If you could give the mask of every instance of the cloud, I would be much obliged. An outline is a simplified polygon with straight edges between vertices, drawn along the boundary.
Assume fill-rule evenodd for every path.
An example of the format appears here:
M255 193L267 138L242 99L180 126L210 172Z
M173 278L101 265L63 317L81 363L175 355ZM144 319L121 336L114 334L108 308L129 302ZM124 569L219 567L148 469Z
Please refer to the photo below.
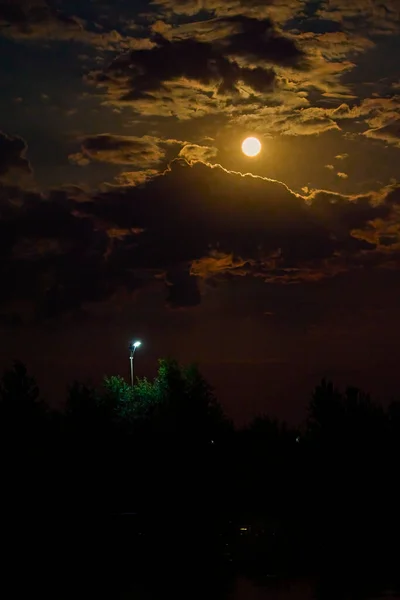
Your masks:
M323 2L319 3L318 9L316 13L319 18L324 19L329 19L341 23L343 27L353 28L357 31L366 31L371 35L387 35L395 33L400 30L400 8L397 0L387 0L383 3L372 0L357 0L350 3L346 0L331 0L327 3Z
M142 185L153 178L159 174L159 170L153 169L146 169L141 171L130 171L121 173L115 177L115 183L111 184L106 184L107 187L112 187L113 185L122 186L133 186Z
M304 66L305 53L298 46L294 37L279 31L270 17L259 18L247 16L243 13L234 15L195 21L188 23L178 24L174 27L159 21L151 27L153 32L157 32L170 41L181 41L191 39L199 42L212 44L226 54L240 60L246 59L247 63L259 63L259 67L265 64L287 66Z
M83 22L76 18L68 16L50 7L49 3L44 0L6 0L0 2L0 29L3 34L18 38L49 38L62 37L66 39L72 38L77 34L84 31Z
M82 209L101 218L114 209L114 221L118 224L124 223L145 231L134 243L140 250L139 255L122 244L121 254L127 253L125 260L133 267L136 261L137 267L162 271L172 264L184 269L190 268L193 275L201 277L214 277L224 273L253 275L280 280L283 276L287 282L327 276L339 268L348 269L352 257L375 249L374 245L353 237L351 233L353 228L363 229L371 219L387 217L391 210L382 197L378 199L373 195L353 197L325 192L314 192L305 198L295 194L281 183L266 179L227 172L220 166L207 166L198 162L191 165L176 159L165 174L154 179L130 196L128 191L118 198L104 195L90 206ZM186 201L185 192L190 195L190 202Z
M159 20L153 27L152 47L124 53L116 58L103 71L94 71L87 76L87 81L105 92L106 102L120 106L129 106L138 113L184 119L225 112L228 107L227 99L244 99L250 96L262 97L271 92L278 83L275 68L305 69L307 65L305 55L293 38L277 30L270 19L259 19L236 15L194 23L191 25L161 26Z
M363 135L369 138L377 139L393 145L400 146L400 96L394 95L390 97L378 97L364 100L359 108L359 112L369 127L367 131L363 132Z
M220 38L220 42L224 47L226 53L235 57L246 57L264 63L266 62L275 65L279 65L300 66L304 59L304 53L297 45L294 39L283 35L276 30L271 20L267 18L261 20L240 15L220 19L217 23L223 27L232 26L234 30L225 38Z
M153 0L153 4L160 8L166 16L177 15L194 16L201 12L207 11L210 15L227 16L245 15L251 17L265 18L270 17L279 22L284 22L298 13L300 13L306 3L306 0L226 0L223 2L216 0Z
M165 10L166 19L175 23L164 28L165 35L172 39L183 36L223 44L228 52L233 51L233 56L252 61L261 66L269 61L281 67L277 71L278 80L287 81L303 90L314 87L327 97L333 98L356 97L352 88L341 83L341 77L357 65L353 62L355 55L369 50L375 46L366 29L355 29L351 20L363 13L364 5L354 8L352 15L343 26L340 20L341 10L346 14L346 5L335 6L335 20L323 14L323 4L311 4L306 0L270 0L266 3L259 0L218 2L214 0L197 1L189 0L176 3L168 0L155 3ZM180 23L183 13L193 19L189 22ZM304 67L296 73L290 72L293 65Z
M92 73L88 80L108 90L108 102L120 104L128 104L139 112L148 113L152 105L157 113L160 109L159 104L166 103L170 117L174 112L180 117L180 111L176 109L180 93L185 94L187 102L195 104L203 96L204 103L211 103L210 92L216 96L217 102L219 96L239 94L240 85L246 86L256 93L262 93L272 88L275 80L275 74L272 68L253 68L241 66L236 62L225 57L223 51L210 44L196 41L192 39L171 42L157 35L157 45L151 49L139 50L123 54L113 61L104 72Z
M165 170L167 166L167 156L170 154L175 156L179 149L178 155L189 162L198 161L209 162L216 157L218 150L214 147L190 143L182 140L164 139L147 135L140 137L106 134L89 135L81 139L81 151L70 155L69 161L83 167L93 162L113 164L114 165L129 166L131 170L118 173L113 183L104 185L111 187L116 185L121 186L142 185Z
M204 146L196 144L187 144L180 150L179 156L185 159L189 162L196 161L209 162L213 160L217 155L218 151L216 148L208 146Z
M82 178L108 164L121 170L112 184L103 184L95 194L84 190L31 195L15 187L22 177L31 174L24 140L0 134L0 178L3 184L1 199L0 250L6 262L1 265L8 290L2 292L4 302L24 297L18 283L25 278L29 285L28 298L42 315L59 314L114 295L121 288L133 291L157 277L167 288L169 306L194 306L201 301L202 282L237 276L259 277L275 284L317 280L366 265L388 266L394 259L399 241L397 187L363 195L343 195L323 190L311 191L312 177L299 181L300 196L280 182L229 172L214 163L220 151L247 130L272 138L280 136L308 136L303 142L309 149L319 135L327 151L319 163L315 149L307 161L322 165L347 158L350 140L377 148L384 145L399 146L400 103L393 77L383 74L380 82L364 81L365 71L382 61L381 48L398 33L398 0L387 0L384 6L371 0L312 2L301 0L163 0L151 3L129 35L127 14L118 14L119 34L73 16L65 16L43 0L0 2L0 33L20 42L76 41L112 50L105 56L96 52L96 65L108 64L84 78L98 88L84 101L102 103L88 133L79 139L70 160L77 165L93 165L82 173ZM337 165L326 164L325 178L339 189L347 176ZM15 91L14 97L24 96L25 111L29 100L24 91ZM348 136L342 149L338 144L342 135ZM109 107L119 109L105 120ZM78 50L90 60L89 48ZM178 154L179 158L167 166L170 159ZM52 103L56 94L48 89ZM84 131L80 121L75 130Z
M390 144L400 147L400 114L399 117L394 118L381 127L370 129L364 133L365 136L371 138L383 141Z
M43 40L48 41L54 40L63 41L74 41L91 45L106 50L119 50L131 47L146 47L150 42L146 39L132 39L122 35L116 30L105 31L101 26L96 23L89 24L85 20L69 14L55 8L49 0L0 0L0 34L21 41Z
M233 120L240 124L252 125L259 131L267 133L278 133L284 135L315 135L334 130L341 131L349 122L364 123L369 129L356 135L382 140L393 145L399 145L400 101L398 94L391 97L382 97L366 98L362 102L351 105L344 103L334 107L309 106L308 100L298 96L299 106L281 105L277 103L272 106L256 110L236 117L233 110ZM336 156L336 160L345 160L349 155L345 153Z
M113 188L93 195L77 190L54 191L48 196L14 190L14 198L8 191L3 198L6 218L1 221L2 287L0 303L14 313L21 304L30 304L33 318L48 318L89 308L92 303L110 299L122 289L131 293L158 280L167 285L167 302L172 307L197 305L201 300L199 281L220 280L233 276L253 276L278 284L316 281L369 263L376 267L388 265L400 240L400 230L393 228L400 206L400 188L394 185L377 192L358 196L347 196L317 189L305 196L294 193L279 181L227 171L220 166L194 162L189 164L181 158L173 161L166 171L140 186Z
M340 126L337 121L341 119L341 114L334 109L325 109L318 107L308 107L308 101L301 96L296 96L292 105L289 103L277 104L250 111L237 116L233 116L232 121L241 126L251 127L256 131L270 135L275 134L295 136L312 136L319 135L334 130L340 131Z
M193 307L199 305L201 301L201 296L197 278L192 276L188 270L180 269L176 269L166 273L165 280L168 292L167 299L167 304L169 307L174 309L186 307Z
M91 136L87 136L81 140L81 152L69 156L71 161L83 166L93 161L120 165L145 166L149 168L160 163L165 156L165 152L161 145L159 139L149 136L138 137L107 134L98 134Z
M129 276L123 282L117 270L108 268L106 257L109 240L106 231L96 227L93 219L74 215L64 192L53 193L46 197L36 193L27 193L14 189L14 198L10 199L10 190L6 190L2 202L7 209L0 223L0 253L2 257L0 268L1 280L0 304L4 313L19 314L23 320L35 321L60 316L66 313L79 312L87 302L98 302L111 296L120 285L129 286Z
M227 126L236 126L272 135L314 136L342 130L342 122L367 119L376 98L359 99L359 84L350 81L360 55L374 52L379 57L377 50L380 41L370 36L369 29L362 25L363 15L379 24L378 31L395 31L390 20L398 15L395 1L389 1L385 11L369 0L358 0L349 7L344 0L313 3L303 0L227 0L223 2L215 0L158 0L150 3L149 10L140 16L140 27L144 33L148 27L148 46L119 55L101 70L88 73L86 81L96 86L105 103L119 108L128 107L143 118L190 120L214 117ZM390 144L396 144L395 124L386 122L378 126L366 122L369 128L364 137L383 139ZM389 120L388 107L381 103L381 111Z

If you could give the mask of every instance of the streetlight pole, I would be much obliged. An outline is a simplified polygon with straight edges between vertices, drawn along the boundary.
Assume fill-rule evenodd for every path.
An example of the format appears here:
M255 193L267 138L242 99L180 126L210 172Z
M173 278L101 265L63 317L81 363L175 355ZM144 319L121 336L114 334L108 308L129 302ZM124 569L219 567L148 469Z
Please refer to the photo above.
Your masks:
M130 344L129 348L130 352L130 366L131 386L133 390L134 384L134 359L135 351L141 346L141 342L140 341L136 341L136 342Z
M132 347L130 350L130 368L131 384L132 389L134 385L134 350Z

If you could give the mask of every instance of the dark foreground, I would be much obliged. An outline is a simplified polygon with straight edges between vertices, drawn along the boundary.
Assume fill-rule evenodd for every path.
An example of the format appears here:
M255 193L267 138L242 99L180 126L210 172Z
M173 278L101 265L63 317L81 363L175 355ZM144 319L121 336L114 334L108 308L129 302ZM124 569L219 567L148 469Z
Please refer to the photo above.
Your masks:
M320 384L311 397L308 420L298 432L263 416L244 429L235 429L223 414L210 389L196 368L183 368L174 361L162 361L155 381L139 380L133 390L119 377L108 378L101 392L77 384L71 388L65 412L56 414L41 403L37 386L20 363L0 379L0 412L2 584L9 579L14 598L49 595L53 598L115 598L135 587L138 599L176 595L177 584L185 596L223 598L238 577L283 581L299 577L326 582L339 591L331 597L340 598L344 590L365 588L381 590L395 585L400 563L400 499L398 481L400 458L400 401L384 409L359 390L351 388L342 393L327 381Z
M291 600L359 598L386 598L390 600L400 598L400 572L395 548L380 548L382 560L351 552L347 542L311 559L310 549L306 546L293 549L286 539L260 541L259 535L234 524L222 531L218 540L209 539L206 531L202 538L193 530L189 519L183 527L177 516L163 521L133 514L83 515L68 516L54 513L51 517L38 513L35 518L22 515L2 520L2 543L4 551L2 584L13 591L9 598L39 597L60 599L69 598L151 599L155 598L235 600Z

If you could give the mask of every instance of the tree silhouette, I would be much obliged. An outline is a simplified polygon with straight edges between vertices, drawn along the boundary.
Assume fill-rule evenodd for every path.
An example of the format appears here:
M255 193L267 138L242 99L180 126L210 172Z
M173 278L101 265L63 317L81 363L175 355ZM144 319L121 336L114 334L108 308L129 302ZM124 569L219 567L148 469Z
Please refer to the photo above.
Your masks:
M96 418L96 414L99 402L97 393L95 389L87 386L79 382L74 382L68 389L65 413L67 419L84 427L90 426L91 421Z
M216 439L229 428L229 424L221 408L216 399L212 389L201 374L197 366L193 365L186 367L181 366L175 359L161 359L159 363L158 373L152 384L145 380L139 380L134 390L134 397L142 413L148 415L152 422L152 426L158 435L173 436L176 441L185 439L186 445L215 443Z
M343 425L344 409L342 395L332 382L323 379L319 385L314 390L308 409L308 432L312 435L324 440L325 443L331 443L338 439Z
M48 462L48 412L40 397L40 393L35 379L28 375L26 366L17 360L11 368L5 371L0 381L0 436L2 463L2 471L3 503L16 509L27 505L32 508L39 505Z
M45 406L39 397L39 389L35 379L28 375L26 367L23 363L16 360L12 368L5 371L0 382L0 409L2 418L10 422L18 423L20 425L30 423L37 417L42 415L45 410Z
M3 498L11 509L31 510L38 514L72 514L74 522L95 514L100 540L105 516L136 512L142 537L130 530L126 535L137 561L154 564L190 555L199 559L230 556L230 560L265 561L272 568L283 566L321 569L328 564L364 565L396 562L386 548L394 547L400 534L400 517L398 508L397 475L400 452L400 402L392 402L386 411L359 388L349 387L343 391L324 379L311 394L307 419L301 433L266 415L258 416L247 426L236 430L224 414L211 387L195 365L184 366L172 359L161 359L155 379L137 379L133 388L120 376L105 377L99 390L75 381L69 388L64 412L51 411L41 402L39 388L22 363L16 362L0 379L0 420ZM171 539L177 551L173 556ZM113 541L109 548L120 547Z

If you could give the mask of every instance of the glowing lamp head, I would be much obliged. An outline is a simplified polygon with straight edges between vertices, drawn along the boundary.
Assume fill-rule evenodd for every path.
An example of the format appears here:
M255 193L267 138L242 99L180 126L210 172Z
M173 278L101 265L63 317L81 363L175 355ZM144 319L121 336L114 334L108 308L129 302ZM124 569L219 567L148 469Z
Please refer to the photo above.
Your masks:
M250 158L255 157L261 152L262 147L261 143L257 138L253 137L248 137L243 141L242 146L242 150L245 155Z
M137 349L141 346L142 343L139 341L134 341L136 342L131 342L130 346L129 344L129 349L131 353L131 357L133 357L133 355Z

